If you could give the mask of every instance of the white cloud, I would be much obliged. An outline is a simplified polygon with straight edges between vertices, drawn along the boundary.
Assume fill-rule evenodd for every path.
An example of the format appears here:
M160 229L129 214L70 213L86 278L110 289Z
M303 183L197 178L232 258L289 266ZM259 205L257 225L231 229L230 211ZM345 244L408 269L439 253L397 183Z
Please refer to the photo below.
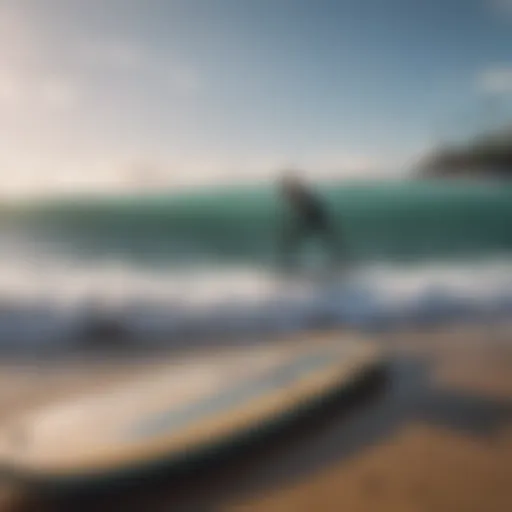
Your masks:
M478 75L478 86L481 91L488 94L512 94L512 64L507 65L495 66L485 70Z
M491 5L493 9L499 13L503 13L510 14L512 15L512 0L490 0Z

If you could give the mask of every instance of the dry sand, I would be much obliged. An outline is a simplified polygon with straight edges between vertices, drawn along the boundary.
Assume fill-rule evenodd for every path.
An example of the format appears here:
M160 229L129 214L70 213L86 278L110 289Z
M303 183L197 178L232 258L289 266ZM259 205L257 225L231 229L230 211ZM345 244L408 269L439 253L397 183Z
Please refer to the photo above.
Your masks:
M276 436L264 444L237 454L219 466L208 466L191 473L170 476L157 482L133 481L127 488L104 495L45 504L45 510L200 511L226 511L347 512L370 511L503 512L512 510L512 327L502 326L458 327L389 334L378 338L388 352L391 361L388 379L352 404L333 404L320 414ZM105 357L99 362L93 357L38 363L4 362L0 367L0 420L31 406L92 389L100 390L155 365L162 366L171 356L157 356L144 359ZM43 506L37 505L29 510L38 510Z

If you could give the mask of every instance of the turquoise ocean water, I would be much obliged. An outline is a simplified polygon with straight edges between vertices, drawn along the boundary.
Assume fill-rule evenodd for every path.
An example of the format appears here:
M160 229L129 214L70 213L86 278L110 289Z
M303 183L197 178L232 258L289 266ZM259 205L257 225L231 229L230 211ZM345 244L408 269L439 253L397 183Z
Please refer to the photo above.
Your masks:
M57 200L26 206L8 217L16 220L19 229L28 229L43 245L51 242L55 250L67 251L75 257L96 258L112 257L142 265L189 263L207 261L219 263L273 265L281 222L287 222L288 213L272 189L262 187L257 189L241 189L204 191L179 195L167 194L144 196ZM430 183L405 181L390 183L339 185L317 187L329 208L348 254L356 261L405 261L480 257L505 255L512 250L512 188L499 185Z
M0 225L0 345L32 348L36 345L71 343L89 313L91 301L123 322L146 343L150 339L190 339L195 336L218 337L233 333L241 339L249 332L269 332L307 328L320 322L349 324L367 327L388 322L431 321L452 315L475 319L491 313L508 314L512 311L512 187L498 184L401 181L378 183L351 183L317 186L332 215L354 271L330 276L327 280L285 276L279 273L277 247L282 222L290 221L289 214L271 187L200 190L185 193L58 199L3 206ZM304 264L315 262L315 248L305 247Z

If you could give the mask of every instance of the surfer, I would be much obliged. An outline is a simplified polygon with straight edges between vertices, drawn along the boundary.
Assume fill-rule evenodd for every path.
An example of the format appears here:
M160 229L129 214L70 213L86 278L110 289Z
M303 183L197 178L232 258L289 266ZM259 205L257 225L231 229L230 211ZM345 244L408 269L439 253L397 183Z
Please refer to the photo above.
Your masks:
M285 203L291 208L294 218L292 224L285 227L282 237L282 247L288 268L290 257L295 254L301 241L308 237L319 237L332 257L337 260L338 248L336 233L331 219L324 204L317 195L298 178L291 174L286 174L280 181L280 194Z

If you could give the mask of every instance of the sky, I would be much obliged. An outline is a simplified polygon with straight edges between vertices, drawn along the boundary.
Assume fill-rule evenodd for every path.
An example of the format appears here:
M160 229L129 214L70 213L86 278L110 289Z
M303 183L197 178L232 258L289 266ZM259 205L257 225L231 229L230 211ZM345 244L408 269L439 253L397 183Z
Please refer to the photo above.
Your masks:
M438 140L468 132L488 115L503 115L502 106L512 97L512 0L0 0L0 194L26 194L75 188L119 189L152 184L171 188L187 185L272 179L282 167L295 167L313 178L367 178L397 175Z

